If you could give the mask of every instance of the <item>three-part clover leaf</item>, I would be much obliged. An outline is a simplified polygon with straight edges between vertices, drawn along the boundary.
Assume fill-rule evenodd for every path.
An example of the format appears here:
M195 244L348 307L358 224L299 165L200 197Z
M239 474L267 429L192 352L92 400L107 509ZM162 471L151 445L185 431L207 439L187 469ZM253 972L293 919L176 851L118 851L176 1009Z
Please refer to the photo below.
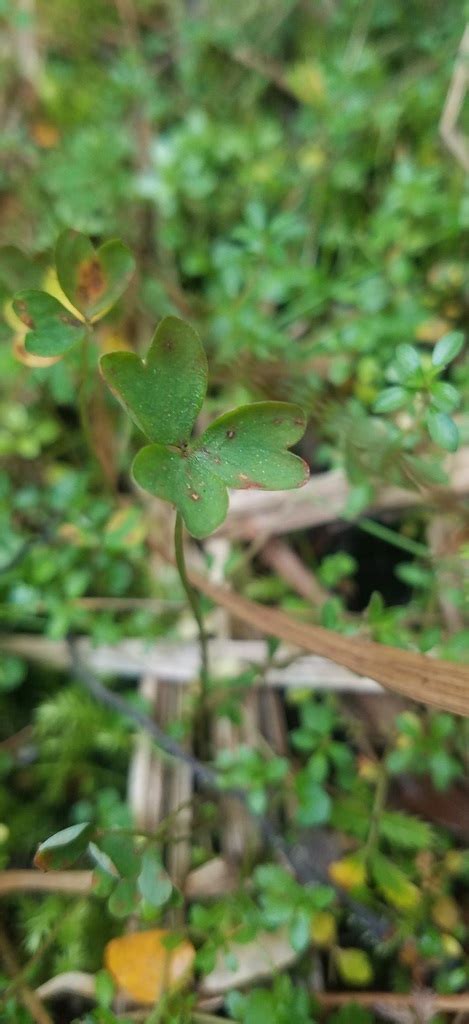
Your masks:
M134 479L144 489L176 506L191 534L198 538L206 537L223 522L228 510L228 488L292 489L304 485L310 471L302 459L287 450L303 436L305 425L304 412L296 405L280 402L261 402L241 407L218 418L198 437L192 438L192 431L206 394L208 373L206 357L197 333L182 320L171 316L164 319L157 328L145 361L130 352L115 352L101 357L101 371L111 390L135 423L151 442L135 456L132 468Z
M17 293L13 301L14 312L28 329L25 341L25 349L32 354L42 356L61 356L85 336L88 324L98 320L109 311L127 287L135 269L135 260L129 249L119 240L111 240L96 249L86 237L72 230L66 230L59 236L55 252L57 278L62 294L62 301L45 291L33 290L24 290Z

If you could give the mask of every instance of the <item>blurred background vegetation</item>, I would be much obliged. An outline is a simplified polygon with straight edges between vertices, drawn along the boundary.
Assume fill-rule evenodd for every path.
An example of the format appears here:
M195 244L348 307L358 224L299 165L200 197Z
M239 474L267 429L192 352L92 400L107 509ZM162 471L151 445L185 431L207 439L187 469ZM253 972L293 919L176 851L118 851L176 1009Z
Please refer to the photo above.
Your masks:
M438 129L464 28L465 12L460 0L268 0L80 0L0 0L0 245L0 405L1 608L4 633L61 639L72 631L109 644L126 637L180 637L188 627L181 612L183 594L169 569L153 573L148 560L149 523L130 492L127 469L133 440L99 385L81 388L81 355L74 352L48 368L31 364L11 310L11 294L24 287L54 288L52 250L59 231L70 226L98 241L117 236L137 255L138 274L125 297L96 330L100 352L128 346L144 352L158 319L173 312L198 326L211 367L210 415L246 401L272 397L300 402L310 418L301 451L316 475L343 469L350 486L341 521L292 533L287 542L320 584L320 600L311 603L240 540L230 548L227 574L241 591L333 629L458 660L468 659L468 519L464 502L454 495L443 509L428 504L369 520L362 514L383 487L394 483L412 492L453 480L443 426L423 420L428 406L455 417L462 456L468 443L469 370L464 352L442 370L443 393L424 380L438 340L467 326L469 196L465 168L443 145ZM405 939L419 941L400 961L394 948L376 968L381 987L404 990L412 983L433 984L441 993L465 991L468 973L462 950L469 914L457 907L468 872L467 732L464 723L442 714L392 707L385 739L363 715L352 729L349 708L327 696L322 750L331 741L346 752L308 781L330 786L325 820L360 842L368 830L356 822L357 800L372 812L376 775L365 773L363 757L383 759L389 776L418 778L462 801L463 823L433 813L427 787L413 809L434 828L432 862L418 861L430 835L396 845L400 868L427 893L422 903L410 906ZM5 783L0 798L0 856L3 867L28 867L37 842L56 829L91 816L101 827L131 826L125 786L132 739L125 722L93 704L74 680L9 652L0 660L0 768ZM122 928L121 920L92 899L70 900L55 894L44 898L22 895L11 901L12 931L22 960L45 948L30 977L40 981L64 969L98 970L105 940ZM281 995L231 1003L233 1019L251 1022L257 1002L267 1023L282 1024L294 998L287 984ZM269 786L268 772L243 751L237 762L237 784ZM404 344L412 347L424 377L413 384L395 353ZM6 1021L31 1023L29 1012L11 995L2 1006ZM289 708L288 726L307 730L308 711ZM375 404L390 384L404 392L398 405ZM79 430L82 393L89 409L88 437ZM433 911L438 886L452 908L446 914ZM318 745L311 735L300 748L307 761ZM200 930L223 929L214 912ZM222 714L237 716L225 689ZM125 609L107 606L106 599L131 599ZM397 919L403 905L382 893ZM467 105L461 110L460 131L469 130ZM307 779L302 775L296 789L300 805ZM157 614L144 603L146 597L161 602ZM80 1019L66 1006L60 1020ZM311 1019L298 1002L297 1020ZM361 898L374 901L363 882Z

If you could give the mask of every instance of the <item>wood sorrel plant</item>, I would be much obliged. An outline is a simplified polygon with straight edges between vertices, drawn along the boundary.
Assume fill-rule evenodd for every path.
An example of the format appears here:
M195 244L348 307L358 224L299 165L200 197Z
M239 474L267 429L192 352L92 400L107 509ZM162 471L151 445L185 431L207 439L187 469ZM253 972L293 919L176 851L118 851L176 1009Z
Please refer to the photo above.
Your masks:
M152 443L141 449L134 459L132 470L136 482L148 492L172 503L177 509L175 528L175 553L178 570L199 629L201 646L202 682L205 690L208 674L207 647L199 601L188 580L184 557L182 521L193 536L203 538L213 532L225 519L228 509L228 488L260 487L279 490L301 486L307 479L309 471L302 459L286 450L301 437L305 428L304 414L299 407L285 403L263 402L240 407L216 419L201 436L193 438L192 431L206 394L208 375L206 356L198 336L192 327L178 318L170 316L162 321L156 331L145 360L130 352L112 352L101 359L101 371L109 386L136 424Z
M194 537L205 538L222 523L228 511L228 487L241 488L257 487L282 490L301 486L308 478L308 468L302 459L286 450L303 435L305 427L304 415L298 406L279 402L262 402L240 407L216 419L201 436L193 438L192 431L206 394L208 374L206 357L197 333L185 322L171 316L162 321L156 331L145 361L132 353L119 351L104 356L101 360L101 371L109 386L136 424L152 443L143 448L134 459L132 470L136 482L147 491L172 503Z
M198 334L190 325L171 315L159 324L144 361L128 350L103 355L99 366L109 388L150 443L138 452L131 467L135 482L146 491L173 504L176 508L175 547L177 567L200 630L204 677L207 672L207 653L199 602L189 582L185 566L182 537L183 521L194 538L207 538L224 520L228 510L228 488L292 489L304 485L310 472L305 462L288 450L304 435L305 415L299 406L281 402L259 402L237 408L216 419L203 434L193 437L193 429L206 395L208 379L207 359ZM42 356L61 356L91 332L93 323L108 312L126 288L134 271L133 255L120 241L109 241L96 250L88 239L73 231L65 231L58 240L55 256L58 281L63 291L63 302L42 291L23 291L14 297L13 308L28 330L24 345L29 352Z

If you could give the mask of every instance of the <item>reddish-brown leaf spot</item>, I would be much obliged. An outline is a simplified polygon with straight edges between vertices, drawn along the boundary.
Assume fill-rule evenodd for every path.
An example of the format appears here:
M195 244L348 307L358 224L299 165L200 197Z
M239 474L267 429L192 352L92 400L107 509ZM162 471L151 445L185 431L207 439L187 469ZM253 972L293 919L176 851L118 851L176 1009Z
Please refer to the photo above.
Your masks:
M28 312L27 304L23 301L17 303L17 311L18 315L23 323L31 330L35 329L35 321Z
M77 294L82 302L87 303L94 302L105 292L106 286L106 279L100 262L95 256L91 259L85 261L78 266Z

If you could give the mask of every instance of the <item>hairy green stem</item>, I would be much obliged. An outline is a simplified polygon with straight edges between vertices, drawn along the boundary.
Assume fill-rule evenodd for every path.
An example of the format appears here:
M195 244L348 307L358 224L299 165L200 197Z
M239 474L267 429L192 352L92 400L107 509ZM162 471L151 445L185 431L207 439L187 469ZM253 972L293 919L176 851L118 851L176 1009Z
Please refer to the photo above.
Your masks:
M183 521L179 510L176 515L174 539L176 564L182 584L198 627L201 658L201 679L203 696L207 695L209 674L208 667L208 653L207 636L205 632L199 596L192 586L188 578L185 560L183 538Z

